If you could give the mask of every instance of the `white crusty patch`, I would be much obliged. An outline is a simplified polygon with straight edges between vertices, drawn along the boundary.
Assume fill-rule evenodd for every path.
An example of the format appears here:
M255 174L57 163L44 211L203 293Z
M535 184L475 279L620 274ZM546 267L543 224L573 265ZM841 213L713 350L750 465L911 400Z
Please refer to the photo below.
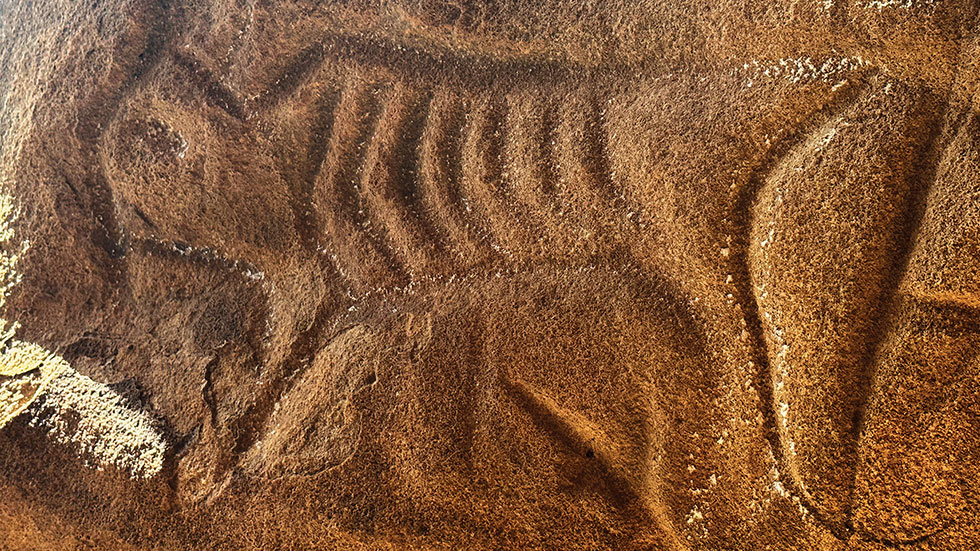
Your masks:
M784 58L771 62L755 60L751 60L743 64L741 68L743 74L747 76L746 87L752 87L755 82L780 78L799 84L803 84L819 82L834 82L846 79L848 74L869 64L862 57L856 57L833 57L820 60L815 60L809 57Z
M130 407L120 395L109 387L71 369L67 368L50 382L42 395L29 407L30 425L46 430L54 441L75 447L78 454L87 464L100 470L111 466L124 471L134 478L149 478L160 472L163 466L166 443L149 415L141 410Z
M869 0L864 6L868 9L875 9L879 11L886 9L899 9L910 10L914 8L918 8L931 6L934 4L934 0Z

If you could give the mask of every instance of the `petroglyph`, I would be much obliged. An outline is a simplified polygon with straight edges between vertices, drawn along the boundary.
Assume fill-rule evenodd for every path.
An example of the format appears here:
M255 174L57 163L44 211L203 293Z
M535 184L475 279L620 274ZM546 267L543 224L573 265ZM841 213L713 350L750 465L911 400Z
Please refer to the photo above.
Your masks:
M89 55L86 40L59 42L37 87L48 95L17 104L35 76L0 50L0 95L18 110L0 115L5 163L37 215L25 228L37 246L24 298L0 327L0 425L21 414L4 435L5 446L41 433L91 467L153 482L117 485L118 529L91 512L103 474L71 481L72 524L132 535L134 518L171 541L140 541L173 548L206 542L259 548L401 544L474 548L745 549L894 545L921 542L943 550L951 528L969 542L977 491L959 482L977 458L947 441L970 441L974 365L943 359L972 351L977 326L972 229L951 233L948 216L919 229L943 134L963 121L936 122L937 112L966 110L976 92L968 77L954 83L949 53L976 34L949 21L974 21L972 7L906 0L712 5L658 2L611 6L391 0L383 3L149 3L157 19L125 21L92 3L92 42L130 24L131 34ZM944 213L975 200L971 170L963 169L934 205ZM151 487L170 508L125 501ZM973 126L949 159L971 159ZM13 490L34 498L35 482L11 477ZM140 390L138 399L105 381L126 381ZM914 253L921 236L931 239L925 261ZM7 68L25 73L7 92ZM99 335L114 335L110 353L98 348ZM922 450L907 434L929 434Z
M897 289L917 232L921 204L930 184L930 173L917 177L898 161L876 158L863 159L854 172L873 170L883 195L865 193L851 197L837 190L849 189L849 184L828 184L826 190L813 186L814 181L834 180L824 169L840 143L847 143L870 101L930 103L931 98L897 99L891 83L882 83L804 137L768 171L755 203L748 257L753 290L767 347L772 409L784 463L804 506L843 540L856 528L853 516L855 481L862 485L857 449L874 445L864 427L878 421L867 418L866 400L877 393L878 339L884 338L869 325L888 318L896 302ZM860 236L861 251L848 249L848 242L818 245L822 213L801 213L801 204L825 204L827 213L851 209L855 200L876 217L851 224L850 230ZM917 109L904 109L910 114L895 126L912 128L902 135L883 139L917 140L908 145L921 159L934 159L942 123L919 114ZM861 537L890 544L915 543L936 530L895 536L861 531ZM887 486L873 489L862 486L867 493L888 492ZM899 200L905 206L896 213L888 205ZM890 235L880 228L903 228ZM822 252L801 253L816 245Z
M564 111L546 84L532 103L520 92L489 88L467 81L452 87L437 80L430 89L398 78L389 79L326 80L308 150L311 169L292 206L306 247L327 259L342 277L346 295L354 299L347 311L356 311L360 300L387 290L412 288L418 283L469 272L478 257L500 266L541 259L533 253L543 237L567 235L568 228L621 224L627 234L639 232L644 209L628 198L612 167L616 146L609 141L606 107L612 102L593 87L583 86L562 98L573 107ZM813 485L823 483L827 470L811 478L813 451L802 451L804 438L795 435L814 412L799 412L790 390L800 377L793 357L809 346L793 344L793 323L774 298L783 279L766 268L755 277L750 296L759 304L763 339L770 344L769 361L762 364L771 371L770 405L779 443L779 461L792 481L773 480L777 493L799 499L801 510L811 511L841 537L846 537L846 500L826 506L850 492L848 482L833 483L830 492L810 491ZM208 95L209 102L247 124L256 124L285 106L288 98L317 80L326 51L318 45L306 51L280 81L290 84L280 92L273 86L248 101L234 100L196 60L180 62L200 76L196 85ZM794 58L769 63L747 62L732 73L748 74L747 84L779 78L801 86L832 84L831 94L851 99L850 85L874 71L862 57ZM796 193L777 183L768 205L763 234L753 235L749 251L739 251L734 261L758 253L763 266L773 265L772 252L783 239L776 214ZM796 147L827 156L852 123L836 120L832 126L804 130ZM337 465L350 454L354 435L334 435L343 454L324 464ZM759 174L803 171L802 166L784 167L786 156L759 170ZM271 423L278 408L270 405L257 414L258 422ZM272 393L269 404L279 405L290 384ZM266 447L285 438L270 434L260 441ZM318 467L279 467L296 475ZM895 94L890 83L875 94L876 98ZM252 100L262 111L236 116L249 110ZM731 255L728 244L720 249L724 260ZM853 470L834 471L846 479ZM529 110L540 113L540 118L526 117ZM335 428L353 426L348 418ZM289 440L276 444L281 452ZM853 443L841 448L853 452Z

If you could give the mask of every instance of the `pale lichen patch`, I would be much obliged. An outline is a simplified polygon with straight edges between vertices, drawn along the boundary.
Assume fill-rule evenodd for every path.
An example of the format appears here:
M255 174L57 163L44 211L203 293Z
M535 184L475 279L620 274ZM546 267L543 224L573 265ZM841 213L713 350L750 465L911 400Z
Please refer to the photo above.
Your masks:
M20 324L0 318L0 428L18 415L32 402L45 386L64 366L64 362L40 346L13 338ZM12 196L0 192L0 309L4 306L11 291L22 279L16 268L20 257L27 251L29 244L26 240L13 245L14 232L13 224L20 215Z
M160 472L163 465L166 444L150 416L141 410L130 407L120 395L109 387L68 368L51 380L44 394L30 407L31 425L46 430L54 441L75 447L86 463L98 469L113 467L126 471L131 477L148 478Z
M56 442L73 444L87 463L101 469L112 466L125 471L132 477L147 478L159 473L162 468L166 444L149 415L140 410L129 407L120 395L108 387L77 372L61 357L36 344L13 338L20 324L0 318L0 428L26 410L30 410L30 426L45 428ZM7 295L22 280L16 269L17 261L29 248L27 240L12 246L14 231L12 226L18 215L13 198L5 193L0 193L0 307L5 306Z
M37 345L21 341L8 340L1 345L6 348L0 355L0 428L29 406L50 381L65 369L70 369L63 360Z

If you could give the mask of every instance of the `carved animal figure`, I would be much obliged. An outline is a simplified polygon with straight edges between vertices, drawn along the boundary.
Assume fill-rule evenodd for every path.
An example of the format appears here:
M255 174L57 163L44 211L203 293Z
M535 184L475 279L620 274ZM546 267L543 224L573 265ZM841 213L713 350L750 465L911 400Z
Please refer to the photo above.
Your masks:
M22 214L10 220L11 244L25 242L3 316L20 324L16 335L63 367L53 377L5 352L1 385L30 389L0 403L12 418L0 432L0 548L320 549L324 548L757 549L960 549L979 538L975 471L980 440L977 376L980 216L976 136L975 6L965 2L592 3L537 2L119 2L0 4L0 178Z

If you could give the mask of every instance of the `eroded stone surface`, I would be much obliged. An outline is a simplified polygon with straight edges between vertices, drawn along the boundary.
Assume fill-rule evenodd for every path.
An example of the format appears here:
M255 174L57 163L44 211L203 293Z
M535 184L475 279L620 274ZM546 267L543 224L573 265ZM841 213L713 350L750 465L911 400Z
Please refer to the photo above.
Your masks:
M980 416L977 394L978 258L975 5L963 2L644 2L633 4L387 2L113 2L0 3L0 182L22 211L4 235L32 245L17 256L18 286L5 289L4 318L20 323L15 336L71 367L45 390L34 367L1 384L22 385L11 412L35 402L0 430L0 547L135 549L509 548L616 549L961 549L980 538L975 480Z

